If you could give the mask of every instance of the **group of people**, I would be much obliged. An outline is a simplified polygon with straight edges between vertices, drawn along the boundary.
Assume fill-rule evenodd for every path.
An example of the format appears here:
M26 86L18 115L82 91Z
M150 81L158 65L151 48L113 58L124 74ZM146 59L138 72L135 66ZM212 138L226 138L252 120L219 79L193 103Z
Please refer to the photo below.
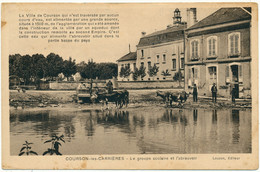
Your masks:
M93 86L93 82L91 79L89 87L84 83L82 82L78 85L77 89L85 90L83 89L88 90L89 90L90 94L92 94ZM110 79L106 84L107 93L111 94L113 91L113 84Z
M216 103L217 101L217 87L215 83L214 82L211 88L212 98L212 102ZM198 89L196 84L194 84L193 89L193 102L197 102L198 100ZM230 92L232 99L232 103L235 103L235 100L236 90L234 86L231 86L231 92Z

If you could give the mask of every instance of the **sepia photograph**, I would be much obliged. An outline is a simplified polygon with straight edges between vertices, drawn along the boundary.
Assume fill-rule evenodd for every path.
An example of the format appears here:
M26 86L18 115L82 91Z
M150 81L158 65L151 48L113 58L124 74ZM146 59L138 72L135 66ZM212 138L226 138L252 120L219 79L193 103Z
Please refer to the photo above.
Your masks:
M258 45L257 18L258 8L256 3L197 3L117 4L50 4L36 3L26 4L4 3L2 7L2 145L2 168L9 169L159 169L258 169ZM29 163L43 161L46 166ZM54 160L48 165L48 158Z

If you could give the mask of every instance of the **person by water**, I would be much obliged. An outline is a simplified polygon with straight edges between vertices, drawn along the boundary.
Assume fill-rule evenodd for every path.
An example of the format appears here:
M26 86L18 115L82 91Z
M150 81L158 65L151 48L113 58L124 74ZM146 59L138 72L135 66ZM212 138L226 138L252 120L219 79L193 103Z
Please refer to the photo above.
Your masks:
M194 84L193 91L193 102L197 102L198 98L197 100L198 92L196 84Z
M212 88L211 86L212 98L212 102L217 102L217 88L215 83L214 82Z

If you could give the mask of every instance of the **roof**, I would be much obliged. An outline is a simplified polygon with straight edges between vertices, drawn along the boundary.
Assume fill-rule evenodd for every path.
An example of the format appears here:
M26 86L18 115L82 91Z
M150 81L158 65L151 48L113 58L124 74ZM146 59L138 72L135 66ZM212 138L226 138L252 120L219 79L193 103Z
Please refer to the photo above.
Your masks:
M136 60L137 58L137 53L135 52L129 52L129 53L125 55L116 61L119 61L117 62L123 61L127 61Z
M249 20L251 19L251 15L248 13L251 13L251 8L243 8L245 9L239 8L221 8L212 14L207 17L203 19L197 23L188 28L187 30L190 30L214 25L227 23L232 22L240 21L245 20Z
M183 39L184 33L184 29L186 28L186 24L183 25L173 26L163 30L157 31L148 35L145 36L141 38L137 46L143 46L154 45L158 44L172 41L177 40Z

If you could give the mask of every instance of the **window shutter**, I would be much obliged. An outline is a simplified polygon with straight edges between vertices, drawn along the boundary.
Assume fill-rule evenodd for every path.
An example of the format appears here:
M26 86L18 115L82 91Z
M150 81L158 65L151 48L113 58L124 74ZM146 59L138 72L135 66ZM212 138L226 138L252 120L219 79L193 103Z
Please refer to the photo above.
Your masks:
M191 76L191 69L189 69L188 72L188 77L190 80Z
M229 75L229 66L226 66L226 76L228 79Z
M211 40L210 38L208 43L209 45L208 50L209 48L209 54L207 55L211 56Z
M234 43L233 39L234 41L234 36L232 36L234 35L230 36L230 53L233 54L234 53L233 49L234 51Z
M242 77L242 67L243 66L239 65L239 76Z
M212 55L216 55L216 40L214 39L212 39L213 43L212 48Z

